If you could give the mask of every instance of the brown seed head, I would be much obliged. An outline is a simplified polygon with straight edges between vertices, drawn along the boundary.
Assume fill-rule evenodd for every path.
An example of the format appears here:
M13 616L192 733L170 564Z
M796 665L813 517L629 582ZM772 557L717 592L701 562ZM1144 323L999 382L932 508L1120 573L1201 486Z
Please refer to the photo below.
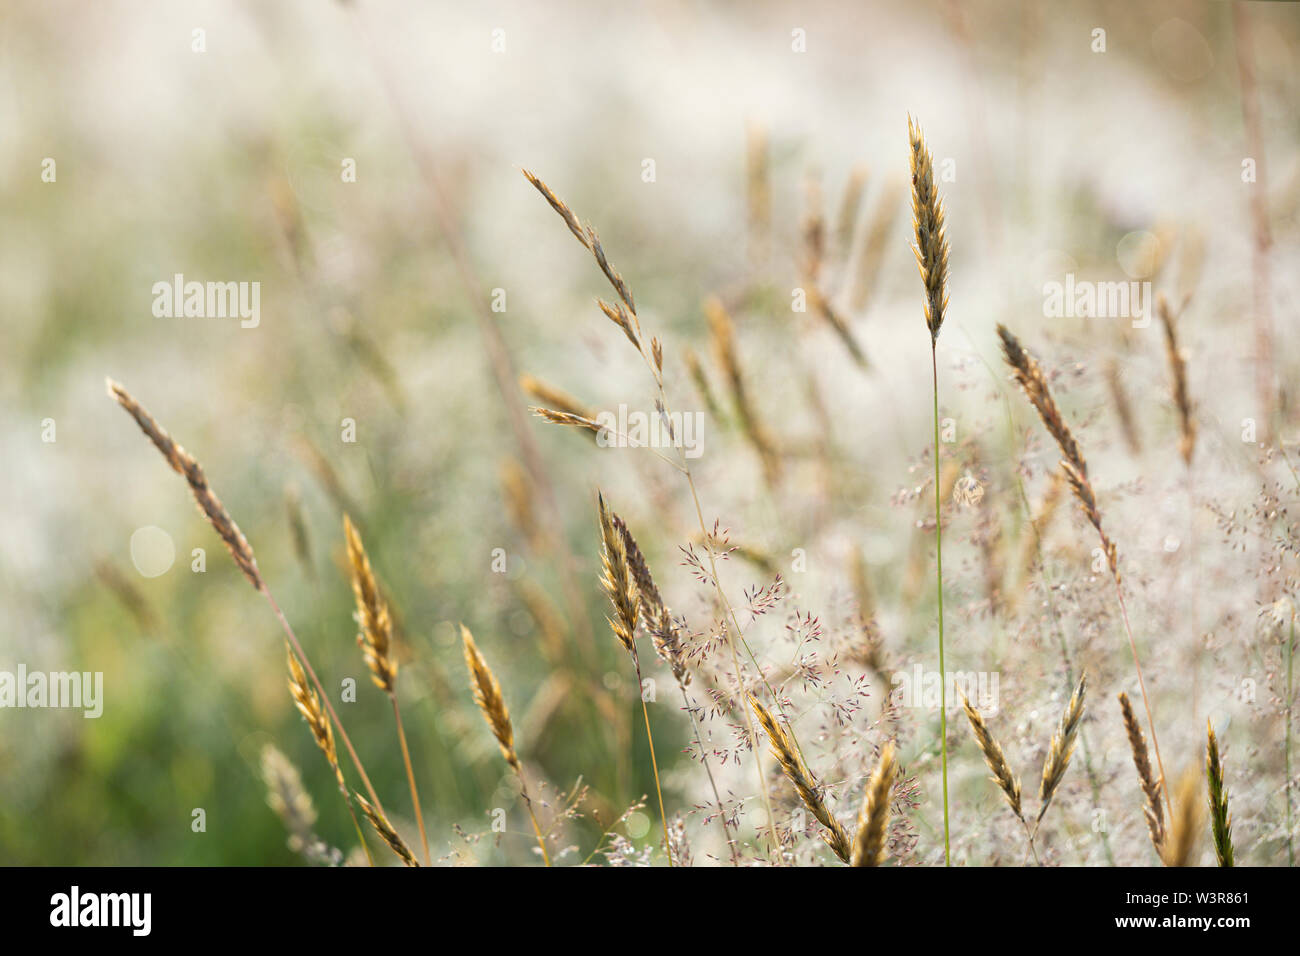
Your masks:
M616 619L606 618L612 630L628 652L635 652L634 640L640 605L637 589L630 570L625 542L615 527L612 513L607 509L602 495L598 495L598 503L602 545L601 553L602 571L600 581L616 613Z
M367 819L381 838L402 861L407 867L419 867L418 860L396 831L383 813L375 808L359 793L353 794Z
M119 384L106 378L107 392L129 413L166 459L171 467L185 478L200 510L226 545L237 565L256 589L260 591L266 590L250 545L215 493L208 484L204 471L196 460L169 436L166 430Z
M1151 841L1158 853L1163 854L1166 833L1162 795L1162 783L1153 772L1145 739L1129 699L1122 691L1118 696L1134 762L1145 798L1144 814L1146 818Z

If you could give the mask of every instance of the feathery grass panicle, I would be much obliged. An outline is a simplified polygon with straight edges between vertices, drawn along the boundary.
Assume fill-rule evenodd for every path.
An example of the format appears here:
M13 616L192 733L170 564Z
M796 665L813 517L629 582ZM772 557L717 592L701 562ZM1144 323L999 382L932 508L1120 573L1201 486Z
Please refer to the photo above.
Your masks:
M111 379L106 379L107 392L131 415L176 472L185 478L200 510L226 545L237 565L257 591L266 590L251 547L235 522L210 486L201 465L181 446L173 441L168 433L134 398L124 387Z
M602 571L600 582L614 608L616 619L606 618L613 632L629 653L634 651L634 641L640 606L640 599L629 566L626 544L614 525L613 515L607 507L602 495L598 495L598 506L602 545L601 553Z
M1194 865L1194 856L1202 823L1202 804L1199 794L1199 774L1189 767L1180 780L1176 799L1174 803L1175 810L1169 828L1163 856L1164 864L1169 867L1185 867Z
M313 738L334 771L341 791L347 795L346 784L338 761L333 731L328 718L321 705L318 695L310 685L299 661L291 646L286 642L285 647L289 671L288 686L297 708L306 721Z
M1083 715L1087 678L1085 673L1080 679L1060 719L1057 730L1052 738L1043 769L1040 787L1040 808L1037 816L1036 823L1041 821L1058 789L1070 762Z
M1207 718L1206 774L1208 793L1208 803L1211 819L1211 827L1217 861L1221 867L1234 867L1234 851L1231 833L1232 820L1224 780L1224 770L1220 755L1218 741L1212 725Z
M992 774L991 778L998 786L1016 817L1024 821L1022 809L1021 784L1012 772L1001 747L991 734L981 715L970 703L964 693L962 699L962 706L987 765Z
M1179 345L1176 326L1177 317L1173 312L1165 295L1161 294L1157 301L1157 308L1164 330L1167 358L1171 369L1173 398L1179 414L1180 430L1180 454L1189 468L1193 458L1197 434L1197 428L1189 395L1186 362Z
M374 829L384 842L402 861L407 867L419 867L420 865L414 854L393 827L384 813L371 805L360 793L353 794L361 807L363 813Z
M1138 722L1127 694L1122 692L1117 695L1122 711L1123 719L1140 785L1145 797L1144 813L1152 843L1158 854L1162 854L1166 836L1166 829L1162 796L1162 783L1156 776L1150 763L1148 750L1141 727Z
M937 340L944 319L948 301L946 290L949 248L945 235L944 208L935 184L932 157L919 126L908 116L908 127L911 155L912 202L916 240L913 250L926 293L925 312L926 321L933 340Z
M392 622L388 607L381 594L361 539L350 517L345 514L344 525L351 580L357 608L357 620L361 630L357 638L374 683L390 695L394 694L398 666L392 648Z
M875 767L867 783L864 801L858 819L858 826L853 843L850 861L853 867L879 867L885 859L891 794L897 771L893 742L889 741L882 748Z
M848 834L827 807L812 776L803 763L789 737L759 700L751 694L749 698L750 704L769 740L771 751L806 807L824 828L823 838L843 863L851 862L852 847Z

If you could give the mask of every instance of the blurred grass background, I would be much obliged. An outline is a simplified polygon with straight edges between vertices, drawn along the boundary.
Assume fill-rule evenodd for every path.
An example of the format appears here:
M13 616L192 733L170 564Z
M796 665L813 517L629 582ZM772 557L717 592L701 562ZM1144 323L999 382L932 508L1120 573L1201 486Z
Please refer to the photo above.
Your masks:
M847 547L866 548L901 663L929 647L926 604L894 606L917 520L890 500L924 456L930 411L919 294L907 244L905 115L921 117L938 159L955 158L957 181L944 184L953 254L950 406L972 430L1000 425L1001 407L988 403L992 323L1013 317L1032 342L1056 335L1066 356L1117 342L1078 321L1045 328L1040 284L1069 266L1100 278L1124 278L1115 251L1126 235L1167 225L1204 236L1208 266L1186 342L1201 356L1198 397L1229 433L1249 410L1251 225L1240 176L1244 132L1228 3L942 4L647 4L632 10L592 4L171 3L7 2L0 14L0 389L5 493L0 498L1 669L104 671L105 713L0 710L0 863L289 864L295 861L257 773L261 745L273 741L301 768L328 843L355 843L329 777L285 691L282 640L268 608L244 581L171 472L102 391L105 374L123 382L204 465L328 687L354 677L360 698L340 712L403 832L410 810L389 707L363 674L342 558L341 512L356 518L400 621L404 666L400 696L437 854L464 846L448 827L485 831L490 807L518 807L513 785L471 703L454 624L465 621L504 683L525 760L556 792L582 778L606 821L653 787L636 711L618 693L632 680L596 587L595 487L627 512L667 590L690 582L676 554L695 521L671 478L527 420L554 489L583 613L576 621L558 560L510 519L499 475L524 456L496 387L475 310L503 288L507 310L494 316L515 365L607 409L651 394L591 299L605 294L591 263L518 172L533 168L599 231L666 349L678 394L690 395L681 349L705 350L704 296L727 295L762 403L784 433L807 431L810 377L832 410L839 472L828 488L797 474L780 500L763 490L756 461L728 422L705 434L708 512L786 563L792 547L810 548L827 574L803 586L808 605L844 589ZM816 169L832 205L858 163L869 169L868 199L898 208L867 308L851 316L874 368L864 377L823 328L793 351L787 290L794 286L805 178ZM1296 11L1290 4L1250 5L1275 237L1277 368L1292 371L1297 203ZM260 281L261 323L153 317L151 286L178 273L197 281ZM773 194L771 250L755 264L746 227L746 129L768 129ZM656 735L673 805L704 802L683 718L662 707ZM1133 367L1132 390L1166 432L1172 427L1158 345ZM133 531L158 526L176 543L174 567L145 579L129 555ZM480 288L469 298L438 220L427 170L435 169ZM522 594L527 585L544 594L569 638L557 667ZM481 863L531 859L516 833L469 848ZM584 857L602 828L586 818L571 831ZM300 501L307 553L296 555L289 501ZM1115 485L1150 470L1140 462L1116 465ZM491 573L493 548L507 550L510 573ZM1093 27L1107 29L1107 53L1089 50ZM192 549L207 550L207 572L190 572ZM206 810L207 833L191 832L191 810ZM57 182L41 182L43 158L57 161ZM356 421L357 442L341 441L342 419ZM41 442L43 419L55 419L57 442ZM806 30L807 53L791 51L794 29Z

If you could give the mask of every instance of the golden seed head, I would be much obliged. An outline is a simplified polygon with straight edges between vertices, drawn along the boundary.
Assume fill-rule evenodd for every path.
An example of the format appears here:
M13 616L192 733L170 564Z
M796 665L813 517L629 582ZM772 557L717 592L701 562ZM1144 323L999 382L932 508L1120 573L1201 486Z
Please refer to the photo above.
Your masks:
M296 655L286 641L285 647L289 671L288 685L297 708L306 721L317 745L334 771L340 788L347 792L338 760L332 726L322 706L318 694L308 683L306 675Z
M1087 680L1085 674L1080 679L1060 719L1057 730L1051 740L1047 757L1044 764L1040 786L1040 808L1037 819L1041 820L1061 783L1070 761L1083 715Z
M932 157L920 129L909 116L908 125L911 154L911 173L915 238L914 253L925 290L925 317L933 341L937 340L948 302L946 288L949 248L944 232L944 209L935 184Z
M512 723L499 684L475 642L470 631L462 624L461 629L465 661L469 670L475 700L495 738L506 761L513 768L519 771L520 763L514 748Z
M981 715L962 694L962 705L979 747L992 774L992 780L997 784L1014 814L1023 820L1020 782L1013 774L1001 748L988 729Z
M392 636L392 622L388 607L381 594L359 534L349 516L345 515L344 526L351 580L357 607L356 618L361 629L357 639L375 684L389 694L394 694L398 665L393 653Z
M867 783L864 802L859 815L858 824L851 855L851 865L855 867L872 867L881 865L886 855L890 802L894 780L897 772L893 741L884 744L872 774Z

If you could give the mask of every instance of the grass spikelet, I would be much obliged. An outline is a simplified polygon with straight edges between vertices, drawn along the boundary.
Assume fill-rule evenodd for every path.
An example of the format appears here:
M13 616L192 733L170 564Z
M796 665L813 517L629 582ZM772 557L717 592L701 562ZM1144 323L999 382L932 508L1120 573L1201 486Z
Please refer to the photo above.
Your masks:
M1023 822L1021 784L1012 772L1001 747L991 734L981 715L962 694L963 709L992 776L991 779L996 783L1016 817Z
M615 611L615 618L607 620L614 634L629 652L634 652L634 640L640 608L639 596L631 574L625 541L615 528L612 514L606 506L602 495L598 495L598 506L602 545L601 552L602 574L599 580Z
M1152 843L1158 854L1162 854L1166 836L1162 783L1156 777L1151 766L1147 747L1141 727L1137 720L1127 694L1121 692L1118 697L1122 709L1123 719L1140 785L1145 797L1144 813Z
M513 726L499 684L475 642L470 631L462 623L461 630L465 660L470 674L474 698L497 742L503 757L519 779L521 791L545 864L551 866L550 859L540 827L535 815L521 764L514 746Z
M852 847L846 831L829 810L820 794L818 787L800 758L791 740L769 712L756 697L750 695L749 700L752 708L769 740L771 752L778 762L784 774L794 787L802 802L824 828L823 838L843 863L850 863L852 856Z
M858 825L853 844L850 862L853 867L873 867L881 865L885 857L891 794L897 770L893 741L884 744L871 776L868 781L863 805L859 814Z
M772 195L768 133L762 125L750 121L746 130L746 207L750 257L756 264L761 263L768 257L771 226Z
M266 592L266 587L259 570L251 547L235 522L210 486L201 465L181 446L173 441L168 433L130 394L124 387L111 379L106 379L107 391L134 419L176 472L184 477L200 510L226 545L237 565L256 590Z
M522 374L519 378L520 388L531 397L553 409L575 415L582 418L594 420L598 414L595 409L566 392L529 374Z
M1000 323L997 328L1005 362L1009 365L1015 378L1038 413L1044 425L1059 445L1063 457L1083 478L1087 478L1087 466L1074 437L1051 393L1046 377L1037 361L1020 343L1016 336Z
M381 594L359 534L349 516L344 515L344 526L351 581L357 608L357 621L361 628L357 641L376 686L391 695L394 691L398 667L392 651L392 622L388 607Z
M508 710L504 702L500 686L478 648L469 630L462 623L461 628L464 656L470 675L475 702L497 741L503 757L512 769L520 770L520 762L514 747L513 729Z
M1206 772L1211 828L1216 856L1220 867L1234 867L1234 852L1231 833L1232 820L1224 780L1224 770L1220 755L1217 738L1212 725L1207 718Z
M296 557L310 578L315 578L315 570L311 557L311 547L299 489L295 483L290 483L285 490L286 514Z
M621 329L631 344L640 351L642 347L639 330L639 323L636 323L635 316L628 313L622 303L610 304L598 298L597 304L605 315L617 326Z
M705 300L704 309L709 326L715 355L727 378L736 412L743 431L758 454L763 467L765 479L771 486L779 479L781 470L780 456L759 412L753 405L740 362L735 343L734 324L721 302L715 296Z
M1052 738L1044 764L1040 786L1040 807L1036 820L1036 825L1041 822L1067 770L1074 748L1083 716L1087 679L1085 673L1080 679L1061 717L1057 730Z
M355 796L365 816L382 840L402 861L407 867L419 867L419 863L415 856L393 827L384 813L371 805L359 792Z
M1180 780L1177 798L1163 857L1166 867L1185 867L1194 865L1193 858L1202 822L1202 803L1199 796L1198 775L1194 770L1189 769Z
M614 527L623 543L632 577L637 589L642 617L657 653L671 668L675 679L683 686L690 683L691 675L687 668L680 639L670 611L664 602L640 548L621 516L614 512L611 519Z
M522 170L523 174L534 187L538 190L551 206L562 218L571 232L584 246L590 249L590 244L582 226L573 212L543 181L528 170Z
M605 427L591 419L568 412L530 405L529 410L534 414L550 424L554 424L580 428L590 430L598 436L601 432L606 431Z
M552 207L561 217L574 235L593 255L600 269L634 318L636 311L631 292L621 276L608 261L597 233L590 225L582 226L573 212L544 182L527 170L522 170L525 176L543 196ZM633 335L629 327L626 331L633 342L640 350L640 343Z
M1136 420L1128 394L1125 388L1119 364L1116 360L1112 359L1107 363L1106 370L1107 384L1125 442L1131 453L1137 455L1142 451L1142 443Z
M932 157L921 131L909 115L908 129L911 152L912 203L916 238L914 253L926 293L925 317L933 340L937 340L948 303L946 289L949 249L944 230L944 209L935 184Z
M1179 414L1180 430L1180 454L1189 468L1194 454L1197 430L1188 391L1186 362L1178 343L1175 316L1166 297L1162 294L1158 297L1157 308L1164 331L1167 358L1171 369L1173 398Z
M286 653L289 671L288 686L297 708L306 721L313 738L334 771L340 788L346 796L347 790L338 760L332 728L315 691L309 685L302 667L292 649L286 641Z
M288 848L311 863L333 866L339 865L343 856L338 850L325 844L314 830L317 814L311 795L303 786L299 769L273 744L265 744L260 755L260 769L262 778L267 787L267 804L280 817L289 835Z

